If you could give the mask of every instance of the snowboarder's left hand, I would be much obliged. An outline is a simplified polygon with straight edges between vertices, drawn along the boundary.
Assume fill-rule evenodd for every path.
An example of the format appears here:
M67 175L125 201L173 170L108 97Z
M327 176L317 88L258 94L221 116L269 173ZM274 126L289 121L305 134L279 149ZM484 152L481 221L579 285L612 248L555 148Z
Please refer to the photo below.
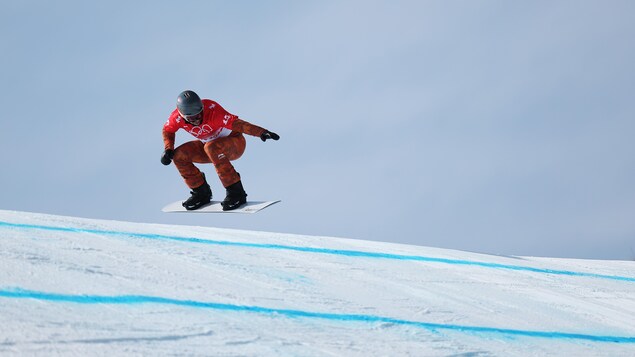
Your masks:
M169 165L172 161L174 154L174 150L168 149L166 150L165 150L161 158L161 163L164 165Z
M280 136L277 134L269 131L265 131L260 137L263 142L267 140L268 139L279 140Z

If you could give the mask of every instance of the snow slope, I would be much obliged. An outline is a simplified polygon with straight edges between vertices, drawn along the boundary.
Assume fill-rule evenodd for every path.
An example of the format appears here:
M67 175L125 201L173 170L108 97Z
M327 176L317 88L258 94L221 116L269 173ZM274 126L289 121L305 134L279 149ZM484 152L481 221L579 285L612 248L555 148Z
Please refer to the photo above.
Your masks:
M221 355L366 356L370 355L461 356L596 356L635 356L635 263L626 261L598 261L494 256L458 251L356 240L182 226L157 225L95 220L0 210L0 355Z

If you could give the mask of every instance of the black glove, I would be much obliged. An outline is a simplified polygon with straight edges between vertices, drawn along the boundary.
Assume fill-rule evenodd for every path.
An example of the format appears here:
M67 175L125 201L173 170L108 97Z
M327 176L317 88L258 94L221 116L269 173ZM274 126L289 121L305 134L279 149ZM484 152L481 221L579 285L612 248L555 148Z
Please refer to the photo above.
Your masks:
M280 136L277 134L269 131L265 131L260 137L263 142L267 140L268 139L279 140Z
M169 165L172 161L174 154L174 150L170 149L166 149L163 154L161 158L161 163L164 165Z

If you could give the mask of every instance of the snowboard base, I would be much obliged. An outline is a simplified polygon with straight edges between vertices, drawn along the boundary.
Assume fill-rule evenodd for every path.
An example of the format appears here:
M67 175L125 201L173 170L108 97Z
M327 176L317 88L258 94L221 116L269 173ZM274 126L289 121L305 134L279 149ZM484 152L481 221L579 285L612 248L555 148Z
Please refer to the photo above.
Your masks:
M251 201L234 210L228 211L223 211L220 201L213 201L196 210L186 210L181 203L184 201L176 201L164 207L161 211L170 213L175 212L200 213L255 213L263 209L281 201L279 199L274 201Z

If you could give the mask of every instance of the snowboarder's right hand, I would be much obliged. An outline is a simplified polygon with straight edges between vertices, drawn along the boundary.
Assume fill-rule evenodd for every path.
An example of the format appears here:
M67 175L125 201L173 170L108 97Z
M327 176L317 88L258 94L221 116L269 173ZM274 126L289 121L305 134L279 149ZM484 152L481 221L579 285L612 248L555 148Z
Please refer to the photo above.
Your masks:
M174 150L170 149L166 149L163 154L161 158L161 163L164 165L169 165L172 161L174 154Z

